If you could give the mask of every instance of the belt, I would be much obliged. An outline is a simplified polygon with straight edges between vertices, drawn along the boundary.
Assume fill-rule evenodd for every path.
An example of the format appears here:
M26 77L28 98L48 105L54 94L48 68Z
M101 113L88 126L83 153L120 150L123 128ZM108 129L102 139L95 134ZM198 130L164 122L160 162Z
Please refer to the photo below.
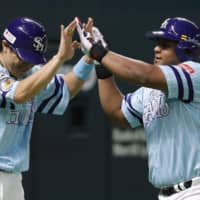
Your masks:
M191 180L185 182L181 182L181 183L168 187L165 187L160 189L160 195L167 196L169 196L182 191L187 189L195 185L200 184L200 177L196 177Z

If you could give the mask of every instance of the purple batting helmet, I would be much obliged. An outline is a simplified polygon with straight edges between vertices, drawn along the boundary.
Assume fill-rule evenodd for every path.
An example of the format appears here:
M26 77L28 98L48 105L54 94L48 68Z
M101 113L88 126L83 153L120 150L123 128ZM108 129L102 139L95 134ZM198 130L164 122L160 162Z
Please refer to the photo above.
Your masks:
M173 18L169 18L164 21L160 26L160 30L156 31L147 32L146 36L151 39L158 39L160 38L175 41L177 42L176 50L176 54L180 61L194 60L198 59L198 58L200 54L200 28L193 22L185 18L177 17Z
M18 17L20 18L16 18L9 23L5 29L3 33L3 39L7 41L8 42L10 46L23 61L33 64L42 64L46 62L46 58L45 58L44 54L47 48L47 34L44 27L38 22L32 19L25 17Z

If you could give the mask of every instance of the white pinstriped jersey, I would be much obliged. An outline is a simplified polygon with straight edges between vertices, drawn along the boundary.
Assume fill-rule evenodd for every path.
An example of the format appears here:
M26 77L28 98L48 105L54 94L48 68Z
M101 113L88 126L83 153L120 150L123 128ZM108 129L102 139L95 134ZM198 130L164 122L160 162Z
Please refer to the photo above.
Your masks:
M69 92L66 85L63 80L62 75L56 75L47 86L46 88L41 91L38 95L30 100L26 103L22 104L16 104L13 99L14 93L18 83L20 82L16 81L11 77L6 69L0 65L0 169L13 172L20 172L28 170L29 166L29 145L34 116L36 112L44 113L57 114L63 114L68 104L69 100ZM34 66L27 74L27 75L31 74L40 68L40 66Z
M170 186L183 181L189 180L196 176L200 176L200 64L195 62L190 61L177 66L160 66L166 78L168 87L168 95L164 94L162 91L143 87L132 93L126 95L123 100L121 109L125 117L133 128L143 124L147 141L149 172L149 181L156 187Z

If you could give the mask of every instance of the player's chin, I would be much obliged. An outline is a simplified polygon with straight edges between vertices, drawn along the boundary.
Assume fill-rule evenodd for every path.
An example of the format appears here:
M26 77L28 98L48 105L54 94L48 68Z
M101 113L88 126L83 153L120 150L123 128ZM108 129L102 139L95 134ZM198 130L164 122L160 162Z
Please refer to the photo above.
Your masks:
M163 65L164 63L162 59L159 59L155 58L154 60L154 64L157 65Z
M159 64L160 64L159 60L155 59L154 60L154 64L158 65Z

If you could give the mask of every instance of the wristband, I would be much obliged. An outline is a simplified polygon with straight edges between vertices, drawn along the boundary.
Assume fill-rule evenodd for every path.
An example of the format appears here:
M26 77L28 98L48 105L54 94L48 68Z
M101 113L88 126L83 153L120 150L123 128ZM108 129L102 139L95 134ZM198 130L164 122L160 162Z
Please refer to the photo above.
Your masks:
M77 77L82 80L86 80L88 78L91 71L94 66L94 63L89 64L85 62L83 58L81 58L78 63L74 66L73 71L76 77Z
M112 76L112 73L107 69L103 66L101 65L96 65L95 67L96 75L98 79L104 79L108 78Z
M93 45L89 53L91 57L92 58L96 60L101 63L102 58L108 53L108 49L104 47L103 46L101 42L100 41L94 44Z

